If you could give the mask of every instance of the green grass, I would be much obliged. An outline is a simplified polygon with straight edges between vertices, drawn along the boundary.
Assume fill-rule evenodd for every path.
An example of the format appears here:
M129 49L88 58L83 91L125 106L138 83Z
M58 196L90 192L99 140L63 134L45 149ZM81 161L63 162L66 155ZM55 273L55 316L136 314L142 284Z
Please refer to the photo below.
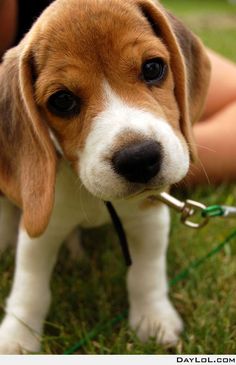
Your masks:
M236 35L236 4L231 4L226 0L180 0L176 1L172 0L163 0L162 3L185 22L196 34L198 34L205 44L216 51L225 55L235 61L236 61L235 43Z
M169 351L151 341L147 344L141 344L128 327L126 318L112 326L101 329L96 337L84 344L77 353L85 354L163 354L176 353L199 354L206 353L231 354L236 353L236 263L236 242L234 241L192 273L188 277L171 288L170 293L173 301L185 322L185 329L177 346ZM83 239L86 255L83 261L70 265L67 250L63 248L52 280L53 300L50 313L46 323L43 344L43 352L50 354L62 353L86 336L101 322L108 323L118 315L127 311L127 299L125 283L125 274L126 270L115 233L111 227L103 227L102 229L84 232ZM204 21L208 15L212 22L214 17L235 16L236 7L228 5L226 1L166 0L165 4L194 28L197 33L202 36L207 45L221 52L235 60L235 49L236 29L231 26L217 24L217 31ZM223 240L235 227L235 220L214 219L208 226L199 231L191 230L181 225L177 214L172 213L172 224L168 257L169 278L173 278L193 260L202 256ZM217 188L202 188L185 195L209 205L219 203L236 204L236 187L224 185ZM9 291L13 274L14 260L12 252L7 252L1 260L0 273L1 280L0 303L4 303L4 299ZM180 193L175 192L179 197L184 198Z
M230 14L235 11L235 6L226 0L177 0L179 1L171 0L160 0L164 5L174 13L180 17L191 14L206 14L210 15L214 13L222 14L222 18L226 14Z

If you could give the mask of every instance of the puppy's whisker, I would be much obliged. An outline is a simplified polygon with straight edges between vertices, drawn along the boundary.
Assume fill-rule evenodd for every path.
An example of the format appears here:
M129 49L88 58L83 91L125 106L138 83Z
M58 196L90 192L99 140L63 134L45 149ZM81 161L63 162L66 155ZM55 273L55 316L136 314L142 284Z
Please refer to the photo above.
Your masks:
M202 145L194 143L186 143L190 146L200 147L198 148L203 149L204 149L208 151L216 153L217 151L212 149L207 146Z
M211 182L206 170L202 163L201 161L201 163L204 174L206 177L208 185L211 185Z
M198 162L200 166L196 166L196 170L200 171L204 171L203 172L206 178L208 185L211 185L211 182L206 170L201 160L199 158ZM193 171L193 176L195 175Z

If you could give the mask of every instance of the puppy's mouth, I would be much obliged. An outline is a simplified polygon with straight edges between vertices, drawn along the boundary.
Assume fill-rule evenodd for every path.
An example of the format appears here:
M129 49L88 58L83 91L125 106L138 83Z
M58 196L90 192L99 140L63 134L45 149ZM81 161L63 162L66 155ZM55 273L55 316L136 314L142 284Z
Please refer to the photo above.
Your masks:
M129 195L123 198L126 200L139 199L144 199L150 196L157 195L162 192L166 190L167 188L168 187L163 185L156 188L147 188L149 187L144 188L137 192Z
M84 186L93 196L105 201L131 200L134 199L142 199L147 197L151 195L156 195L162 191L166 190L167 184L163 184L163 179L160 178L158 182L155 180L151 183L146 184L136 183L132 183L124 179L117 181L115 175L115 184L111 186L110 184L106 184L105 181L98 182L98 180L96 184L89 184L83 183Z
M127 182L123 188L118 191L118 190L113 192L110 196L106 196L106 198L102 200L112 200L110 201L117 200L130 200L137 199L135 200L144 199L152 195L157 195L161 192L165 191L167 187L167 184L161 183L162 179L161 178L159 183L155 182L147 184L138 184Z

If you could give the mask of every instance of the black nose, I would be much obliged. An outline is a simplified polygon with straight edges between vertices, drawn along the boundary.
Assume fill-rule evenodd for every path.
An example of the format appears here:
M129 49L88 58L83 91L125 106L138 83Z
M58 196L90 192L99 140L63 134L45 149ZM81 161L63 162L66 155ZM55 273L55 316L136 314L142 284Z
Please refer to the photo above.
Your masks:
M162 157L161 154L161 147L159 143L155 141L150 140L143 142L130 145L119 151L115 153L112 159L113 166L116 172L126 178L128 181L138 183L146 183L157 174L160 170Z

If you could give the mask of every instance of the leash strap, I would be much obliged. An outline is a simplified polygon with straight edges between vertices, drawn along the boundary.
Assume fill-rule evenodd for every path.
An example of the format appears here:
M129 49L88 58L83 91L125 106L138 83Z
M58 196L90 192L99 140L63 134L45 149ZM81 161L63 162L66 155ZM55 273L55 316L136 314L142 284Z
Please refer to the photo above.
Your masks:
M129 250L128 244L126 236L122 223L117 214L111 202L106 201L105 204L107 208L113 223L115 229L117 233L122 251L125 261L127 266L131 266L132 264L131 256Z
M220 205L214 205L209 207L208 207L202 212L202 216L205 217L207 216L211 218L212 217L231 218L236 218L236 207L232 206Z

